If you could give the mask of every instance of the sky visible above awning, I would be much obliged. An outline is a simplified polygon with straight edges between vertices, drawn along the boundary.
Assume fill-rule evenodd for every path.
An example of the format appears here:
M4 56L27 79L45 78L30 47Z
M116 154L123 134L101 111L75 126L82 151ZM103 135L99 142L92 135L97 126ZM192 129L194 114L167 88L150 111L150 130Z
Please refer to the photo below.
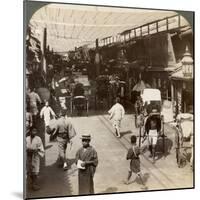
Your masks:
M59 52L63 52L76 49L74 47L78 47L88 44L86 45L94 46L97 38L100 40L106 37L115 36L123 32L123 31L131 29L156 20L175 15L177 13L173 11L165 11L155 10L137 9L119 8L111 7L89 6L72 5L68 4L50 4L43 7L36 12L34 14L30 21L30 25L32 30L37 38L40 40L42 39L43 28L47 28L47 45L49 45L52 50ZM187 24L186 20L184 24Z

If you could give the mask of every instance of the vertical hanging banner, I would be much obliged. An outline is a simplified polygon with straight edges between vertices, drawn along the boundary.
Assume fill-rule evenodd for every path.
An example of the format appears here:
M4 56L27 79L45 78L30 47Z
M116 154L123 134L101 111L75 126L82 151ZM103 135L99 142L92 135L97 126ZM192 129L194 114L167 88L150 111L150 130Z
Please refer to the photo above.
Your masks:
M42 52L42 69L45 74L47 73L46 58L46 53L47 39L47 30L48 29L44 28L42 34L43 32L42 37L42 41L41 42L42 46L41 44Z

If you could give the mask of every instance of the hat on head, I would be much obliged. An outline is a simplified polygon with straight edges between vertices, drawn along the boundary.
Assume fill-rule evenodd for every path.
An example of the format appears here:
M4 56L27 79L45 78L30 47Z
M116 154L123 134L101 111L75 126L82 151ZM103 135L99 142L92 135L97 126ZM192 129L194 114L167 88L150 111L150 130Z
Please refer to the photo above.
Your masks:
M87 134L88 135L85 134L81 136L82 141L83 139L86 140L91 140L91 135Z

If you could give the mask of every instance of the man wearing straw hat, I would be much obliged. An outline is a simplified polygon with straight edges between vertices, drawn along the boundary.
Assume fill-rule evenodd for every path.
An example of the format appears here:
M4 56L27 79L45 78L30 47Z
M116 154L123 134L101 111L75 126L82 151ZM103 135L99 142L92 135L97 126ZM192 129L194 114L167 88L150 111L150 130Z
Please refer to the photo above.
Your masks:
M86 194L94 194L94 184L93 179L97 165L98 165L98 158L96 150L91 146L90 147L91 136L89 135L82 135L81 140L82 138L82 144L83 146L77 151L76 155L76 159L78 171L78 179L79 191L79 195Z

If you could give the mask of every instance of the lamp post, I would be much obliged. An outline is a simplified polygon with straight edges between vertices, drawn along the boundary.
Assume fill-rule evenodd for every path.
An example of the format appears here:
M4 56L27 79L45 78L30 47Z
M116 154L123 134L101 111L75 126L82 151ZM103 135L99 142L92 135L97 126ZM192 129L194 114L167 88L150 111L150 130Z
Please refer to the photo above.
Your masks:
M192 79L193 77L193 59L189 51L188 46L186 46L186 48L185 52L181 61L182 63L182 67L183 77L188 79ZM186 83L184 80L182 86L181 91L186 89L187 85L186 87ZM183 110L185 113L186 109L186 103L184 99L183 104ZM181 102L182 100L182 94L181 96Z
M181 61L182 63L183 76L186 78L193 78L193 59L189 51L188 46L186 46L186 50Z

